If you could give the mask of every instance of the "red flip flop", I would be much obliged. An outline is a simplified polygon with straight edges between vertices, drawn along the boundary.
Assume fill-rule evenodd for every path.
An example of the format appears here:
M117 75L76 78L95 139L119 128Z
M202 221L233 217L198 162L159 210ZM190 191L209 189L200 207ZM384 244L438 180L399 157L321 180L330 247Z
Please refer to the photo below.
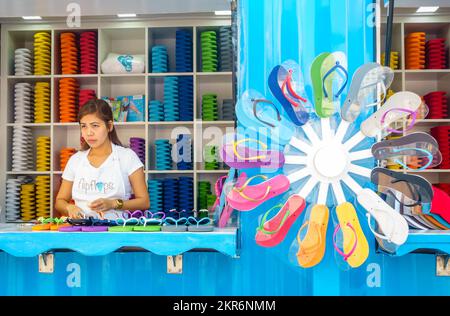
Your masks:
M448 223L450 224L450 210L448 206L450 205L450 196L444 191L434 186L433 187L433 196L431 210L430 212L433 214L438 215Z
M294 194L289 197L289 198L283 206L280 204L266 212L261 221L260 225L257 229L257 232L255 238L257 244L264 247L274 247L283 241L292 225L304 210L305 206L305 200L300 195ZM277 214L268 221L266 219L272 209L282 207Z

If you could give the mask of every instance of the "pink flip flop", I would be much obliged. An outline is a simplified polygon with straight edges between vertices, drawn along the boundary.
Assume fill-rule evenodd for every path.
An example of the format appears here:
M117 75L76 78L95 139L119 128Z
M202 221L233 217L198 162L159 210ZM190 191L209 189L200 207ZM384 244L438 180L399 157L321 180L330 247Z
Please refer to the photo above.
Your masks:
M284 153L274 150L267 150L267 145L257 140L249 138L245 138L247 139L235 140L230 144L225 144L222 148L221 152L222 160L229 166L236 169L255 168L279 168L283 166L285 161ZM241 144L247 142L256 142L264 149L256 149L245 146Z
M257 175L247 179L246 173L242 172L238 179L237 183L227 195L227 201L232 208L241 211L248 211L253 209L270 199L287 191L290 186L290 181L285 175L281 174L269 179L264 175ZM254 185L249 185L252 180L257 178L261 178L265 180L264 182Z
M304 210L305 206L305 200L299 195L295 194L290 196L284 205L280 204L274 207L264 214L259 227L257 228L257 232L255 238L257 244L264 247L274 247L283 241L291 226ZM282 207L281 208L278 213L268 221L265 220L273 209Z
M450 224L450 212L449 208L450 202L450 196L444 191L434 186L432 187L433 191L433 197L431 205L431 209L430 213L436 215L438 215L448 223Z

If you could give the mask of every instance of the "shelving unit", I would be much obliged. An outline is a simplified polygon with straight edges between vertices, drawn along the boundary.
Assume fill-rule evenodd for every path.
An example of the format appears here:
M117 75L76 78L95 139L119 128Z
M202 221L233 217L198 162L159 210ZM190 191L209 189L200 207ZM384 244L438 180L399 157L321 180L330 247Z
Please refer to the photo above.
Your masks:
M56 23L43 25L33 24L2 25L2 39L5 39L1 49L1 95L0 122L2 129L0 141L6 144L0 163L0 200L5 202L6 179L22 175L34 176L43 174L51 176L50 191L52 195L50 209L54 215L54 199L58 190L62 174L59 163L59 150L65 147L79 148L79 130L78 123L59 123L58 93L59 83L62 78L76 78L81 89L94 89L98 97L115 97L119 95L145 95L145 122L121 122L115 123L120 140L127 146L130 137L140 137L146 140L145 172L146 179L186 176L192 176L194 183L194 208L197 209L197 181L210 180L212 189L219 176L226 174L227 170L204 170L202 163L195 163L192 170L171 170L165 171L155 170L154 151L154 140L158 138L170 139L177 129L182 133L191 133L193 142L194 162L200 157L203 143L207 141L200 139L211 129L222 132L234 128L235 121L201 122L201 95L206 92L218 94L220 103L223 99L232 99L232 72L202 73L199 64L201 60L198 54L200 32L206 30L217 30L222 26L228 26L232 23L228 17L186 19L178 18L155 19L151 21L83 23L83 29L68 29L64 23ZM163 78L167 76L189 76L193 78L194 92L193 107L194 121L158 122L149 122L148 101L155 98L161 100ZM98 52L97 74L62 75L59 56L59 35L63 32L72 32L79 33L85 31L97 32ZM51 162L50 171L40 172L33 170L16 172L11 170L12 129L16 126L30 126L33 132L33 144L36 136L44 135L51 137ZM14 84L20 82L36 83L40 81L50 82L51 123L15 123L13 106L14 98ZM14 76L14 49L25 47L33 51L33 34L40 31L50 32L52 40L51 49L52 55L51 74L44 76ZM101 65L109 52L121 54L141 54L145 56L146 65L144 73L134 74L102 74ZM175 33L177 29L187 29L193 32L193 72L175 72ZM169 73L151 73L151 49L152 45L166 45L169 52ZM0 222L5 221L4 211L1 213Z
M447 91L447 98L450 98L450 69L420 69L418 70L405 68L405 37L412 32L426 32L426 40L441 37L446 38L447 67L449 66L450 58L449 48L450 42L450 16L444 16L395 16L393 26L392 51L399 51L399 65L400 69L394 71L395 74L394 81L391 87L395 92L400 91L410 91L422 96L430 92L437 91ZM406 243L399 248L395 254L397 257L414 251L436 253L449 252L448 244L449 236L448 231L436 231L430 230L425 232L415 231L411 231ZM450 183L450 170L446 169L429 169L421 171L411 171L405 170L402 172L423 176L433 184L438 183ZM450 125L450 117L439 119L418 119L413 129L403 134L420 131L429 132L432 127L437 126ZM386 20L381 22L381 39L379 55L384 52L385 46L385 40ZM402 123L405 128L407 122L405 121Z
M447 91L447 98L450 98L450 69L405 69L405 44L404 40L407 35L412 32L426 32L426 40L441 37L446 38L447 56L447 61L450 62L450 57L448 48L450 44L450 16L421 17L403 16L396 16L394 20L392 38L392 51L399 51L399 63L400 69L394 71L395 75L391 88L395 91L410 91L422 96L430 92L437 91ZM407 133L419 131L429 132L431 128L435 126L450 125L450 117L441 119L419 119L412 130ZM420 172L421 175L425 177L433 183L444 182L450 182L450 175L446 170L434 169ZM385 48L385 39L386 21L382 21L381 29L380 57ZM406 122L402 123L406 126Z

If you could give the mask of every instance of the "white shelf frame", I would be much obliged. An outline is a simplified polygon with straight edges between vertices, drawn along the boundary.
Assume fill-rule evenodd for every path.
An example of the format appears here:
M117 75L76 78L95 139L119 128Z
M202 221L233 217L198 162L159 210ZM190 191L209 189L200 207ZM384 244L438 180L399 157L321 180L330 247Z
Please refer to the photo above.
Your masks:
M57 88L56 80L67 77L76 78L82 80L87 79L96 80L98 97L103 96L102 89L102 80L110 78L141 78L145 85L145 117L148 118L149 82L150 78L158 78L168 76L192 76L194 93L193 109L194 121L186 122L145 122L114 123L118 126L131 126L135 128L141 128L145 131L146 149L145 167L149 168L151 158L149 154L149 135L151 131L161 127L180 126L186 126L192 129L193 133L194 166L192 171L174 170L167 171L145 170L146 181L152 175L160 176L165 174L176 175L192 175L194 183L194 208L197 209L197 181L220 174L225 174L228 170L216 170L210 171L197 168L196 140L195 135L205 127L216 125L220 127L234 127L234 121L203 122L197 119L197 78L211 77L211 79L229 77L229 84L232 85L232 72L203 73L197 70L197 30L207 28L216 29L221 26L228 26L232 24L229 17L200 18L192 19L167 15L167 16L146 21L125 22L111 21L104 21L83 23L81 30L96 30L98 35L98 74L79 75L64 75L55 73L56 69L56 37L59 31L70 31L79 32L81 29L71 29L67 27L64 20L57 21L47 24L2 24L1 31L1 37L4 41L1 46L0 123L1 130L0 141L4 144L8 143L7 130L15 126L29 126L33 128L49 129L49 135L51 139L51 156L50 171L44 172L31 171L15 172L7 170L7 165L10 160L8 150L3 151L0 161L0 208L5 209L6 179L18 175L28 175L33 176L43 174L51 176L50 189L51 194L50 205L51 216L54 212L55 184L56 178L62 174L54 164L56 128L78 129L78 123L63 123L55 122L55 92ZM119 29L123 28L132 29L145 28L145 48L146 68L144 73L138 74L101 74L101 38L103 30ZM184 27L193 29L193 72L183 73L174 72L166 73L149 73L149 30L153 28L182 28ZM9 32L35 32L44 30L50 32L52 40L51 49L52 54L51 75L41 76L13 76L9 68L12 48L9 44ZM40 80L50 81L51 93L50 104L51 108L50 123L39 124L29 123L13 123L7 121L12 110L8 102L8 88L11 82L24 81L36 82ZM3 211L0 215L0 222L4 222L5 216ZM3 147L9 148L9 145Z
M446 80L450 80L450 69L406 69L405 58L405 44L404 40L407 33L407 27L418 27L423 26L427 34L429 29L433 29L435 24L440 24L440 26L447 25L446 43L447 47L450 45L450 15L445 15L441 16L396 16L394 22L395 27L400 28L400 34L393 34L392 41L398 40L401 43L392 43L392 47L400 47L400 69L394 71L395 74L393 86L399 87L403 91L418 92L408 86L408 76L412 74L423 75L423 80L438 83L445 76ZM450 170L444 169L429 169L421 171L400 170L406 173L418 174L434 182L450 182ZM444 125L446 124L450 125L450 118L445 119L418 119L412 131L407 131L410 133L418 128L430 128L434 126ZM379 58L384 51L384 39L380 38L378 54ZM386 18L382 18L381 23L384 28L386 27ZM402 122L403 128L406 128L407 124L406 120ZM450 89L449 87L447 97L450 97ZM396 49L392 48L393 52Z

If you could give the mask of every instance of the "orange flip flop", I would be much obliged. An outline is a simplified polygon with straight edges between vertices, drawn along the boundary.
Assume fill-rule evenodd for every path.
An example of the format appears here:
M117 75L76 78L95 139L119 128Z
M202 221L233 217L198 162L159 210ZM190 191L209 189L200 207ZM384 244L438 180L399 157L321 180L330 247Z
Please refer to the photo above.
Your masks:
M297 237L299 248L296 255L298 264L302 267L307 268L317 265L322 259L325 253L326 243L326 235L329 218L329 211L326 205L316 205L312 208L309 220L305 222L299 230ZM300 240L300 234L307 226L307 231L303 240Z

